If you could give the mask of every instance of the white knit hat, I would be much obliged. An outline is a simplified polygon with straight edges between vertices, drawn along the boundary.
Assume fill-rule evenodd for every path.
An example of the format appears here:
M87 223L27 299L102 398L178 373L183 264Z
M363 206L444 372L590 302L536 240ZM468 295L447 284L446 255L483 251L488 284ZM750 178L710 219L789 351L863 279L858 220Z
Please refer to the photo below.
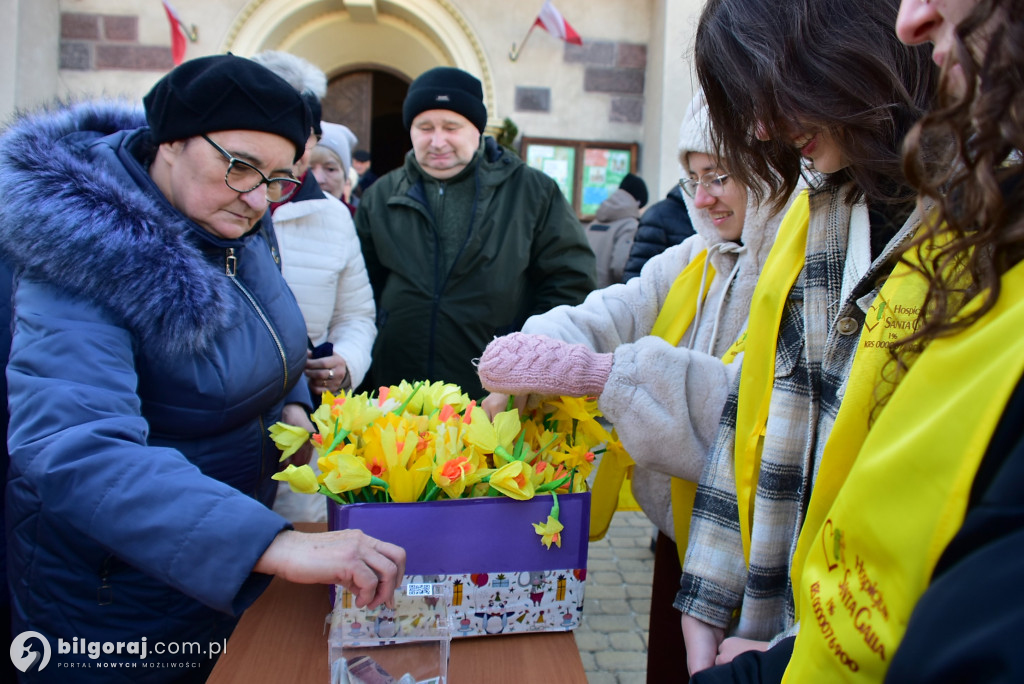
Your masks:
M351 150L357 141L355 134L347 127L343 125L325 121L321 122L322 136L318 144L330 149L338 156L342 163L346 174L351 166Z
M693 152L703 153L717 158L718 154L711 142L711 130L707 104L702 91L698 90L691 101L680 127L678 150L680 156Z

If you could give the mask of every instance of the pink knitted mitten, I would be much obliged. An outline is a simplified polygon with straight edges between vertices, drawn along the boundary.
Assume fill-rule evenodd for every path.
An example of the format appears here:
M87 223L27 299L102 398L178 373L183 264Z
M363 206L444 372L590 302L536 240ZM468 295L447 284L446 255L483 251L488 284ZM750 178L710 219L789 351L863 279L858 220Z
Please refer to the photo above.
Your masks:
M576 396L599 395L607 382L613 362L613 354L607 353L599 354L580 344L572 344L540 335L530 335L517 332L492 340L479 360L478 371L483 387L489 391L515 395L533 394Z

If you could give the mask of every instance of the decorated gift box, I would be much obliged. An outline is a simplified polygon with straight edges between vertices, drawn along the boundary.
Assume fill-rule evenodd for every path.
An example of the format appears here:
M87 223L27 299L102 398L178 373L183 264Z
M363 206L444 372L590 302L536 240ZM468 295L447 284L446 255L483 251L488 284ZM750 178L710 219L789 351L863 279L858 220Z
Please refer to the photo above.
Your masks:
M439 582L451 586L456 636L573 629L579 624L586 571L590 500L586 482L597 452L622 448L615 435L600 425L595 401L585 398L553 398L532 407L523 415L511 406L491 417L456 386L443 383L402 383L371 394L323 394L323 404L311 415L316 433L278 423L270 429L284 459L311 441L318 469L291 465L274 477L289 482L293 490L330 498L329 528L359 528L368 534L402 546L407 551L407 582Z
M590 493L558 495L561 545L548 548L541 544L532 523L548 518L553 497L541 495L526 501L487 497L404 504L373 504L329 505L329 527L333 529L358 528L368 534L403 547L407 551L406 583L442 583L452 588L451 611L454 637L539 631L565 631L577 628L582 614L587 561ZM352 602L350 593L342 601Z

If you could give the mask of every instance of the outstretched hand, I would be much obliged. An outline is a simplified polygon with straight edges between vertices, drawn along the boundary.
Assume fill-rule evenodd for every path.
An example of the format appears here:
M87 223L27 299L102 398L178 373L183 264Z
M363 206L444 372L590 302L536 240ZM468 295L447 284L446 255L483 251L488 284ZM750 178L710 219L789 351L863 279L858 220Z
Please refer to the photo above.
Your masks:
M513 333L492 340L485 349L479 361L477 369L483 387L492 392L517 395L539 394L561 396L583 396L600 395L612 370L613 355L596 353L585 345L569 343L542 335Z
M254 568L255 572L279 576L291 582L306 584L340 584L355 596L357 606L374 608L382 604L393 606L394 593L400 583L405 571L406 553L401 547L375 539L358 530L344 530L329 532L309 533L287 530L280 533L263 554Z

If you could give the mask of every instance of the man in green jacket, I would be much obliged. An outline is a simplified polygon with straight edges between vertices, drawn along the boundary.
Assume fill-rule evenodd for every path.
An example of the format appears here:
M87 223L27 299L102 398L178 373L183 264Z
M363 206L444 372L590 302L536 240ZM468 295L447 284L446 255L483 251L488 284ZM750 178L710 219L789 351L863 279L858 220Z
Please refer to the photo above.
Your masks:
M356 215L356 225L376 301L378 330L368 382L372 388L405 380L439 380L459 384L473 399L485 397L472 362L493 337L519 330L525 319L560 304L577 305L596 286L595 259L580 223L553 180L502 149L491 137L482 135L488 117L479 80L457 68L439 67L425 72L412 83L403 106L403 121L410 131L413 148L402 167L388 173L366 191Z

